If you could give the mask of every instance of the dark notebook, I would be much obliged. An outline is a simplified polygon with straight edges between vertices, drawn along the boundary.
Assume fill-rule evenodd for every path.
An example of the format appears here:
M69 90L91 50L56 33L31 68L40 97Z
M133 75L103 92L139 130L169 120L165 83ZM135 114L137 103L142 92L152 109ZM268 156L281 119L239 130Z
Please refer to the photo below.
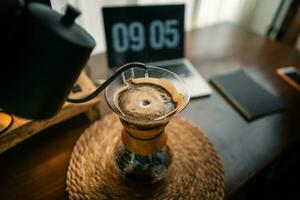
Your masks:
M256 82L243 71L239 69L238 71L228 74L215 77L211 80L212 83L233 106L248 120L252 120L281 110L284 108L284 104L280 100L280 99L273 95Z

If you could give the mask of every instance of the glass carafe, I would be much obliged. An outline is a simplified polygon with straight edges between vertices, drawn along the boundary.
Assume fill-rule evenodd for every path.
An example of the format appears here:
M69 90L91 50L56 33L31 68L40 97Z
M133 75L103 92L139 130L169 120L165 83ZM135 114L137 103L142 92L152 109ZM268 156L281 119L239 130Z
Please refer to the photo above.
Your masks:
M154 183L162 179L165 175L172 161L172 153L167 143L167 133L165 129L169 121L174 115L182 110L187 104L190 98L188 89L182 79L177 75L167 70L160 68L147 66L147 72L143 69L135 68L126 71L112 82L106 89L105 96L107 102L111 109L118 115L123 126L120 139L115 148L114 155L114 162L116 167L122 176L127 179L142 183ZM123 106L131 108L130 112L124 112ZM123 91L129 91L133 92L127 94L120 97ZM120 104L122 98L125 99L125 96L128 100Z

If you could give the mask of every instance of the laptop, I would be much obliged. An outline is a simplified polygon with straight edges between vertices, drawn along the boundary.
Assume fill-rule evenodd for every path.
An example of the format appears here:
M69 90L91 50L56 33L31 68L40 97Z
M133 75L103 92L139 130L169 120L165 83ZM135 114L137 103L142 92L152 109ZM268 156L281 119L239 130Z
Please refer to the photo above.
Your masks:
M117 68L126 63L131 62L142 62L147 65L161 67L175 73L184 79L190 90L191 98L206 96L210 95L212 91L206 80L202 77L192 64L184 55L184 4L177 4L173 5L138 6L112 7L103 7L102 11L104 23L107 51L107 59L110 73L114 72Z

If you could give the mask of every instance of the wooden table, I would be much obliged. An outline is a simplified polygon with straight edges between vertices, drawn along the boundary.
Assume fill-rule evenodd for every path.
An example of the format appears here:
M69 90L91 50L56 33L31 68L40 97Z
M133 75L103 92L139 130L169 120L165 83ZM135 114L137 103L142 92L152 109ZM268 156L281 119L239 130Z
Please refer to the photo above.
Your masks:
M225 73L242 67L256 80L276 95L280 96L288 106L285 112L267 116L250 123L244 120L216 90L210 97L191 100L188 106L181 114L201 128L208 136L214 144L222 160L225 170L225 176L226 196L234 192L265 167L288 148L300 140L300 94L275 75L275 68L291 65L300 67L300 53L284 44L268 40L246 31L239 27L228 24L220 24L188 33L186 55L204 77L208 79L215 75ZM85 117L81 116L50 128L0 156L0 199L66 199L65 186L66 172L72 148L80 134L89 124ZM105 78L105 55L101 54L93 58L90 62L93 78ZM102 105L104 114L109 111L106 106Z

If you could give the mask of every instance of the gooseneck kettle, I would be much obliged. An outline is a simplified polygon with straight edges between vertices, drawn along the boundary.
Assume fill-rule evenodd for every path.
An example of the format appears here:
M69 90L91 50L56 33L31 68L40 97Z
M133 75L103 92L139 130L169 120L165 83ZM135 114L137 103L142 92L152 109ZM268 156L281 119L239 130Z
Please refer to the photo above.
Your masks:
M68 6L64 15L52 10L50 7L39 3L30 3L19 9L13 17L13 25L10 30L12 34L7 34L7 39L4 45L8 52L12 47L16 50L14 58L8 62L4 62L6 66L0 66L0 108L22 117L36 119L45 119L51 117L57 113L66 100L73 103L80 103L85 102L93 98L105 88L115 78L124 71L130 68L139 67L146 69L145 65L141 63L129 63L119 68L110 78L91 94L81 99L70 99L68 96L81 71L87 62L92 51L96 44L94 40L85 30L75 23L75 19L79 16L80 12L72 6Z

